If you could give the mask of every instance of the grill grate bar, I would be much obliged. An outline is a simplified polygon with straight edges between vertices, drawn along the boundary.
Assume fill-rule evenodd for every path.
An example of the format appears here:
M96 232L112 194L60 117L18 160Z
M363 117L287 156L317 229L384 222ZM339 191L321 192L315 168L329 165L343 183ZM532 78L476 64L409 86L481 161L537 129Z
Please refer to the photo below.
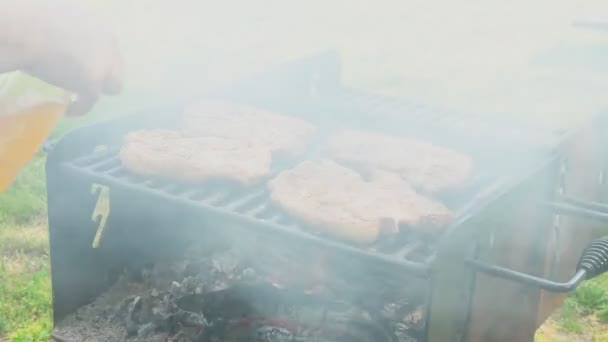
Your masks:
M217 195L212 192L208 190L210 189L201 189L200 191L196 192L188 198L191 200L196 202L208 204L211 203L209 200L211 198L215 195Z
M161 180L153 178L154 179L149 179L145 181L144 180L144 185L156 190L162 190L165 186L169 185L165 182L164 182Z
M165 189L165 191L173 195L181 195L187 192L188 191L188 187L175 183L171 183L168 188Z
M72 161L73 164L80 167L89 166L90 166L96 163L96 162L105 160L108 156L108 152L105 152L101 153L95 153L88 155L86 155Z
M226 205L225 207L230 210L233 210L238 212L242 212L244 207L245 208L260 199L264 197L266 193L263 189L256 191L247 194L235 200L231 203Z
M242 213L249 216L253 216L257 218L260 218L264 212L268 210L267 206L264 204L258 204L258 205Z
M422 247L423 245L420 241L416 241L409 244L408 244L398 251L395 254L399 256L399 258L406 259L414 252L418 249Z
M121 177L121 174L124 174L125 172L124 168L120 165L118 165L106 171L107 173L112 175L116 177Z
M121 166L119 158L116 156L112 156L112 157L105 159L99 160L98 162L90 164L88 167L96 171L101 172L107 172L112 169L116 168L120 168Z

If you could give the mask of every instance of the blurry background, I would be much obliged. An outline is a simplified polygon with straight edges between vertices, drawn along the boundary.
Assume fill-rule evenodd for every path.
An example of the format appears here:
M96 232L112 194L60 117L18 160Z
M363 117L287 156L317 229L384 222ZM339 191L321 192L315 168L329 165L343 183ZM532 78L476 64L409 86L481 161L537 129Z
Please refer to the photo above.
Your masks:
M537 125L540 129L572 126L608 105L608 32L578 29L571 26L575 20L608 20L608 2L600 0L572 1L560 0L460 1L412 0L269 0L263 1L211 0L86 0L105 14L115 27L125 59L126 89L120 97L104 99L95 109L93 115L75 120L64 120L54 134L55 139L69 127L172 101L217 87L274 64L309 55L327 48L337 49L343 57L345 83L371 91L398 96L440 107L490 116L508 116ZM45 341L50 330L50 291L45 213L44 155L41 155L24 170L8 193L0 195L0 341ZM600 340L607 340L608 302L608 283L601 279L581 287L543 330L548 335L566 335L572 340L589 340L592 333Z
M224 83L270 65L328 48L339 49L345 65L345 81L360 87L463 110L530 116L541 113L553 116L555 120L572 120L603 106L605 85L608 33L574 28L572 24L575 20L606 18L608 5L601 0L583 1L467 1L331 0L287 1L283 0L251 1L132 0L128 1L107 1L92 0L115 25L125 55L128 88L121 100L132 102L137 97L146 102L162 101Z

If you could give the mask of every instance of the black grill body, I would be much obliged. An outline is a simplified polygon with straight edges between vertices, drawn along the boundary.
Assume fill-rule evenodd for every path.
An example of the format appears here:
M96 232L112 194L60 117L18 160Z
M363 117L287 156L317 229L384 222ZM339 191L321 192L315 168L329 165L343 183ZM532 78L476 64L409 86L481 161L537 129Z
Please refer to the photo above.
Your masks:
M446 203L458 214L455 222L441 235L404 234L396 241L367 248L354 247L309 233L296 221L273 207L263 186L244 189L229 184L213 183L196 186L175 183L165 180L134 177L122 168L116 154L124 135L135 129L172 126L182 104L157 108L73 131L60 140L49 153L47 164L48 203L52 269L54 318L56 322L93 299L112 284L125 267L136 267L178 255L192 239L241 240L245 248L254 241L269 252L257 254L259 258L273 258L272 253L281 253L295 259L324 252L330 255L330 264L340 271L344 278L377 284L377 288L411 287L412 298L428 304L427 337L429 341L455 341L464 338L469 317L475 276L463 261L480 253L480 244L492 229L511 221L520 210L553 197L560 158L549 141L563 138L537 132L533 135L524 132L524 128L457 113L448 113L415 104L349 89L340 83L340 66L336 53L328 53L295 62L203 96L233 100L304 118L329 131L338 126L362 127L415 137L445 145L474 156L479 170L469 191L445 198ZM542 253L545 242L540 229L527 249ZM532 217L538 228L551 219L549 213L539 212ZM541 255L529 254L529 263L542 274ZM313 147L310 158L320 157ZM361 296L359 292L352 290L352 297Z

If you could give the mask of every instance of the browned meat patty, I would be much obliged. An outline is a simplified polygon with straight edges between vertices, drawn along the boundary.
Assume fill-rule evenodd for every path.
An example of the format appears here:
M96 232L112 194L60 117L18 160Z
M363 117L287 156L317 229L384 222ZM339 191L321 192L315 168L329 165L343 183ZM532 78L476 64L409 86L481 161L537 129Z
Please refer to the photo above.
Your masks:
M311 124L297 118L281 115L248 106L216 101L201 101L191 105L185 110L182 123L182 131L185 136L213 136L230 139L234 139L249 143L267 146L271 152L290 157L295 157L305 152L306 147L315 130Z
M305 161L294 168L283 172L273 179L268 184L272 200L287 212L326 234L341 239L360 244L368 244L373 242L383 233L397 233L399 224L406 224L417 229L442 229L451 219L451 213L444 205L416 193L404 182L389 174L383 174L374 181L366 182L354 171L329 160L318 162Z
M184 138L178 131L160 130L142 130L129 133L126 137L119 155L124 166L135 174L151 176L162 176L185 181L202 181L212 178L230 179L246 185L256 183L270 172L271 164L271 154L267 147L256 145L248 145L239 141L215 137L193 138Z
M330 153L333 159L357 168L361 168L368 172L377 169L396 173L415 188L428 193L436 193L456 189L465 185L470 179L473 173L473 160L469 156L438 146L417 140L386 135L378 133L348 130L339 132L330 138Z

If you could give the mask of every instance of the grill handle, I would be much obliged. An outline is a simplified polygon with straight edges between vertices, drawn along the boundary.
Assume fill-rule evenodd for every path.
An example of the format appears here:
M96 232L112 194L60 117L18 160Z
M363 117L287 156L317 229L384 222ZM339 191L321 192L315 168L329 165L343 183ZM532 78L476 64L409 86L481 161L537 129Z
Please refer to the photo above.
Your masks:
M557 282L547 279L538 277L499 266L482 262L475 259L467 259L466 263L478 272L528 285L535 286L548 291L564 293L574 290L582 281L591 279L608 271L608 237L604 237L593 241L584 250L578 262L576 274L567 282Z
M587 272L583 269L579 270L568 282L557 282L513 270L495 265L489 264L472 259L466 259L467 263L474 268L477 272L481 272L493 276L509 280L528 285L535 286L548 291L561 293L570 292L576 288L581 282L587 278Z

